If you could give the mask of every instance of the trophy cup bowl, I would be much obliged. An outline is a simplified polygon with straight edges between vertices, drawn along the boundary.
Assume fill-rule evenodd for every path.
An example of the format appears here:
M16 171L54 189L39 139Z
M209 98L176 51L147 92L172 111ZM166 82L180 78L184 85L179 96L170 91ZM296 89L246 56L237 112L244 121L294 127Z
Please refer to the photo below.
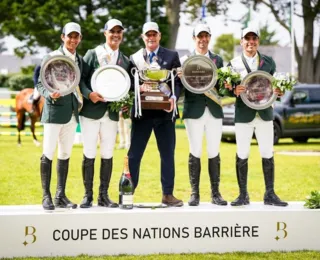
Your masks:
M133 76L137 71L141 81L150 85L150 90L145 92L141 93L141 109L164 110L170 110L171 104L169 101L169 96L171 95L171 91L166 82L174 79L170 78L170 76L172 71L175 71L175 69L171 70L161 69L159 65L159 68L151 67L146 69L140 70L136 68L132 68L131 72Z
M170 71L165 69L145 69L147 70L143 70L139 71L139 75L141 79L145 82L159 82L157 83L165 82L169 79L170 73Z
M272 86L273 76L266 72L258 70L250 73L245 76L240 84L246 87L246 90L240 94L242 101L249 107L256 110L261 110L270 107L277 98L277 94L273 90Z
M79 84L80 80L80 71L78 67L74 61L68 57L64 55L55 55L45 60L41 66L40 73L40 78L43 85L50 93L55 92L59 92L63 96L67 95L73 92Z

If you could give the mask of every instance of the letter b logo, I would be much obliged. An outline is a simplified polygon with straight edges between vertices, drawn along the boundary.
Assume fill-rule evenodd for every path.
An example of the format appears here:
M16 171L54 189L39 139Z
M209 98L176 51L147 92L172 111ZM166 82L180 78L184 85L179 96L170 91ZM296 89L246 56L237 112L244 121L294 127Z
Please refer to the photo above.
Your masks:
M37 239L36 234L35 236L36 230L36 228L32 226L26 226L25 229L25 236L26 240L22 243L26 246L29 244L35 243Z
M286 229L287 228L287 224L284 222L277 222L277 227L276 229L279 234L280 231L281 237L277 236L274 238L278 241L280 239L285 239L287 237L288 233Z

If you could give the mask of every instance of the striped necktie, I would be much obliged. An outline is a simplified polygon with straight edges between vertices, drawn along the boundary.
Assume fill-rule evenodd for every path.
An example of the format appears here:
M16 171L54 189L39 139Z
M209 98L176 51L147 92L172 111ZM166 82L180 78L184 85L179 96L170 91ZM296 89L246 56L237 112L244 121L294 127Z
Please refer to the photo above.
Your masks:
M149 55L149 60L151 64L153 60L153 56L154 58L156 56L154 52L151 52Z

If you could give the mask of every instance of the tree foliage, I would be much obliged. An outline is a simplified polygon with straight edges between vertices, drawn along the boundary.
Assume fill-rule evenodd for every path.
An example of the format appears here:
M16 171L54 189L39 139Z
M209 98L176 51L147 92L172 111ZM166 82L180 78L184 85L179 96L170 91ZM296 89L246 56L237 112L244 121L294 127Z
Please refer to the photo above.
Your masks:
M235 45L239 45L240 43L240 39L238 39L234 38L233 34L223 34L218 37L217 36L216 42L214 46L213 51L221 56L225 62L228 62L233 58L234 54L234 49Z
M267 46L273 46L278 45L279 40L273 40L274 36L276 35L276 31L275 30L271 31L269 31L268 23L267 23L261 27L260 28L260 45Z
M15 74L11 76L10 77L7 82L7 87L11 90L15 91L19 91L25 88L33 88L34 86L34 84L32 74L27 75L25 74Z
M64 24L71 21L79 23L82 28L83 39L78 48L78 52L83 55L89 49L105 41L103 33L104 25L108 19L115 18L121 20L126 30L124 36L124 42L121 47L121 50L128 55L140 48L143 43L140 39L140 35L142 30L142 26L145 21L146 11L146 1L134 0L80 0L76 1L72 0L2 0L0 3L0 25L3 35L12 35L26 44L14 50L18 56L37 53L38 46L45 47L51 50L58 48L61 43L60 36ZM166 45L168 38L167 32L168 27L167 18L162 12L160 8L164 6L164 0L152 1L152 16L154 21L158 22L162 35L162 45Z
M301 17L304 22L304 32L303 47L300 53L296 40L294 41L295 57L298 64L298 77L300 82L309 83L320 83L320 36L317 43L318 48L315 54L313 53L314 45L313 47L314 35L314 26L315 22L319 27L320 17L320 0L301 0L298 4L295 0L295 15ZM249 3L247 2L253 2L255 8L262 4L269 7L277 22L289 32L287 33L291 33L290 12L290 0L285 0L281 1L275 0L243 0L244 5ZM300 8L296 8L299 3ZM301 13L297 11L301 9Z

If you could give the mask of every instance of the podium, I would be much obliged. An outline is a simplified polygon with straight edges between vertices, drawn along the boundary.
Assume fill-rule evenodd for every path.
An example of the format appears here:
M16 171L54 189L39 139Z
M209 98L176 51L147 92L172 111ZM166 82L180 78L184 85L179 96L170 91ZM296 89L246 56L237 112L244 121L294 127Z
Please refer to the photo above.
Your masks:
M131 210L112 209L95 206L89 209L57 210L50 212L44 211L41 205L11 206L0 206L0 257L15 257L74 256L82 254L94 255L145 254L172 253L203 253L216 252L220 253L237 251L252 252L311 250L320 250L319 236L320 230L320 210L305 209L302 202L289 202L289 206L284 208L264 205L260 202L254 202L249 205L241 207L219 206L208 203L202 203L197 207L184 206L180 208L135 208Z

